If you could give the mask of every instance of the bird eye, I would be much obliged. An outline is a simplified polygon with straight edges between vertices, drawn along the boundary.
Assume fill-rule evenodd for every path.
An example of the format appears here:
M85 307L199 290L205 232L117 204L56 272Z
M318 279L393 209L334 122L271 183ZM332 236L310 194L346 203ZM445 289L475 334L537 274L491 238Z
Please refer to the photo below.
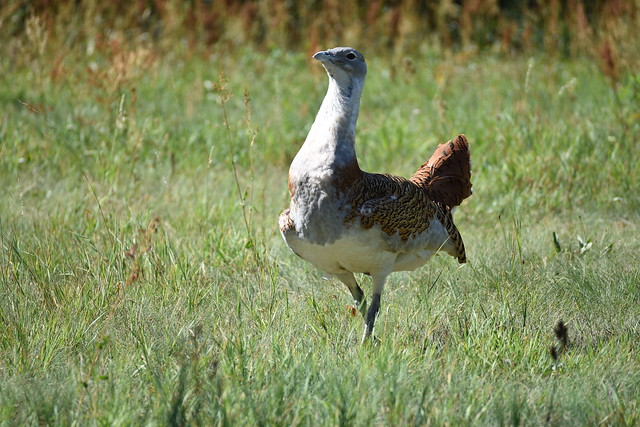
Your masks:
M346 58L350 60L354 60L356 57L356 56L353 52L349 52L346 56Z

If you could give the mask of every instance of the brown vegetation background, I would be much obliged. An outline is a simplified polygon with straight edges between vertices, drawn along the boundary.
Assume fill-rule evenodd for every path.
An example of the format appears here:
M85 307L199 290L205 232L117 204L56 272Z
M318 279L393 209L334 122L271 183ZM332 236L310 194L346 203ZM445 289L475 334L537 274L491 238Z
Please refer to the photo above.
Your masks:
M619 67L637 66L640 0L525 0L441 0L433 1L399 0L350 1L346 0L267 0L263 1L215 0L118 0L110 1L88 0L11 0L0 7L0 35L5 41L5 52L12 53L20 39L37 37L33 31L45 31L48 49L56 49L81 45L92 51L116 42L127 44L152 43L155 48L165 50L187 50L193 52L229 51L248 46L259 49L287 48L304 49L311 52L330 45L352 44L362 48L409 52L426 45L448 52L458 50L473 51L490 49L505 54L543 50L551 54L563 56L585 55L600 59L609 74L616 75ZM34 28L33 18L39 19L38 27Z

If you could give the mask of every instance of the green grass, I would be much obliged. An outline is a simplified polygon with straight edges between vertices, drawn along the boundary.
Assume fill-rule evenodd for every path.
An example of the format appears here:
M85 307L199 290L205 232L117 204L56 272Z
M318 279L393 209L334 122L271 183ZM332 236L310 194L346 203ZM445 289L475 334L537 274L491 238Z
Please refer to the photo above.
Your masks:
M277 215L287 204L286 167L303 141L326 88L326 75L301 52L260 53L249 50L207 59L177 54L163 56L133 50L122 77L115 56L103 55L29 56L0 59L0 185L0 424L373 424L640 424L640 270L637 265L640 211L639 110L640 82L624 75L616 93L590 60L481 56L444 58L427 50L406 60L369 56L369 76L361 110L357 146L363 169L409 175L429 156L436 145L464 131L472 145L474 195L456 211L456 222L466 242L469 263L460 268L451 257L440 256L418 271L390 276L376 330L381 342L372 348L358 345L363 323L344 307L352 301L346 288L291 254L277 232ZM555 342L553 328L561 318L568 326L569 345L555 361L548 350ZM212 89L223 70L228 81L224 90Z

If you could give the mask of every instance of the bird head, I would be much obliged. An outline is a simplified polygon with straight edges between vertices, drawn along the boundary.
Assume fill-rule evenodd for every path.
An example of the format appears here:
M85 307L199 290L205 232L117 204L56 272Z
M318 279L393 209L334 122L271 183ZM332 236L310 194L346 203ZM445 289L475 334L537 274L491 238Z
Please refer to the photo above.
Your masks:
M336 81L340 87L347 87L352 85L354 80L359 82L363 82L366 76L367 68L364 56L356 50L350 47L338 47L324 51L316 52L313 58L321 62L330 77Z

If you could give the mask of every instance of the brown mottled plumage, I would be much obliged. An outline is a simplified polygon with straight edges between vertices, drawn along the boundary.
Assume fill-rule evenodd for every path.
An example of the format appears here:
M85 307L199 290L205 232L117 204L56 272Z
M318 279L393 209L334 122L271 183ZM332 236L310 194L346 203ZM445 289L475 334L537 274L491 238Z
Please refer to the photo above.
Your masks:
M420 167L411 178L363 172L359 167L354 147L355 131L360 99L366 75L366 65L363 55L351 48L336 48L313 55L323 64L329 76L329 89L305 142L291 164L289 173L290 207L280 215L279 224L283 237L294 253L342 281L350 290L366 319L363 340L367 339L372 332L386 278L393 271L412 270L422 266L435 253L441 250L457 258L460 263L466 262L465 246L452 218L452 210L471 194L469 146L464 134L439 146L429 160ZM355 279L354 272L371 274L373 284L372 302L368 310L364 294Z
M354 196L351 203L352 209L346 218L347 223L359 219L362 227L369 228L378 223L382 230L389 235L398 234L404 242L412 236L418 235L428 228L430 219L435 217L443 223L455 245L455 251L447 251L450 255L457 257L460 263L466 262L466 258L463 241L451 218L451 209L459 205L463 200L471 195L470 166L468 143L464 135L459 135L456 139L440 145L428 162L422 165L410 179L387 174L375 174L363 172L351 185Z

